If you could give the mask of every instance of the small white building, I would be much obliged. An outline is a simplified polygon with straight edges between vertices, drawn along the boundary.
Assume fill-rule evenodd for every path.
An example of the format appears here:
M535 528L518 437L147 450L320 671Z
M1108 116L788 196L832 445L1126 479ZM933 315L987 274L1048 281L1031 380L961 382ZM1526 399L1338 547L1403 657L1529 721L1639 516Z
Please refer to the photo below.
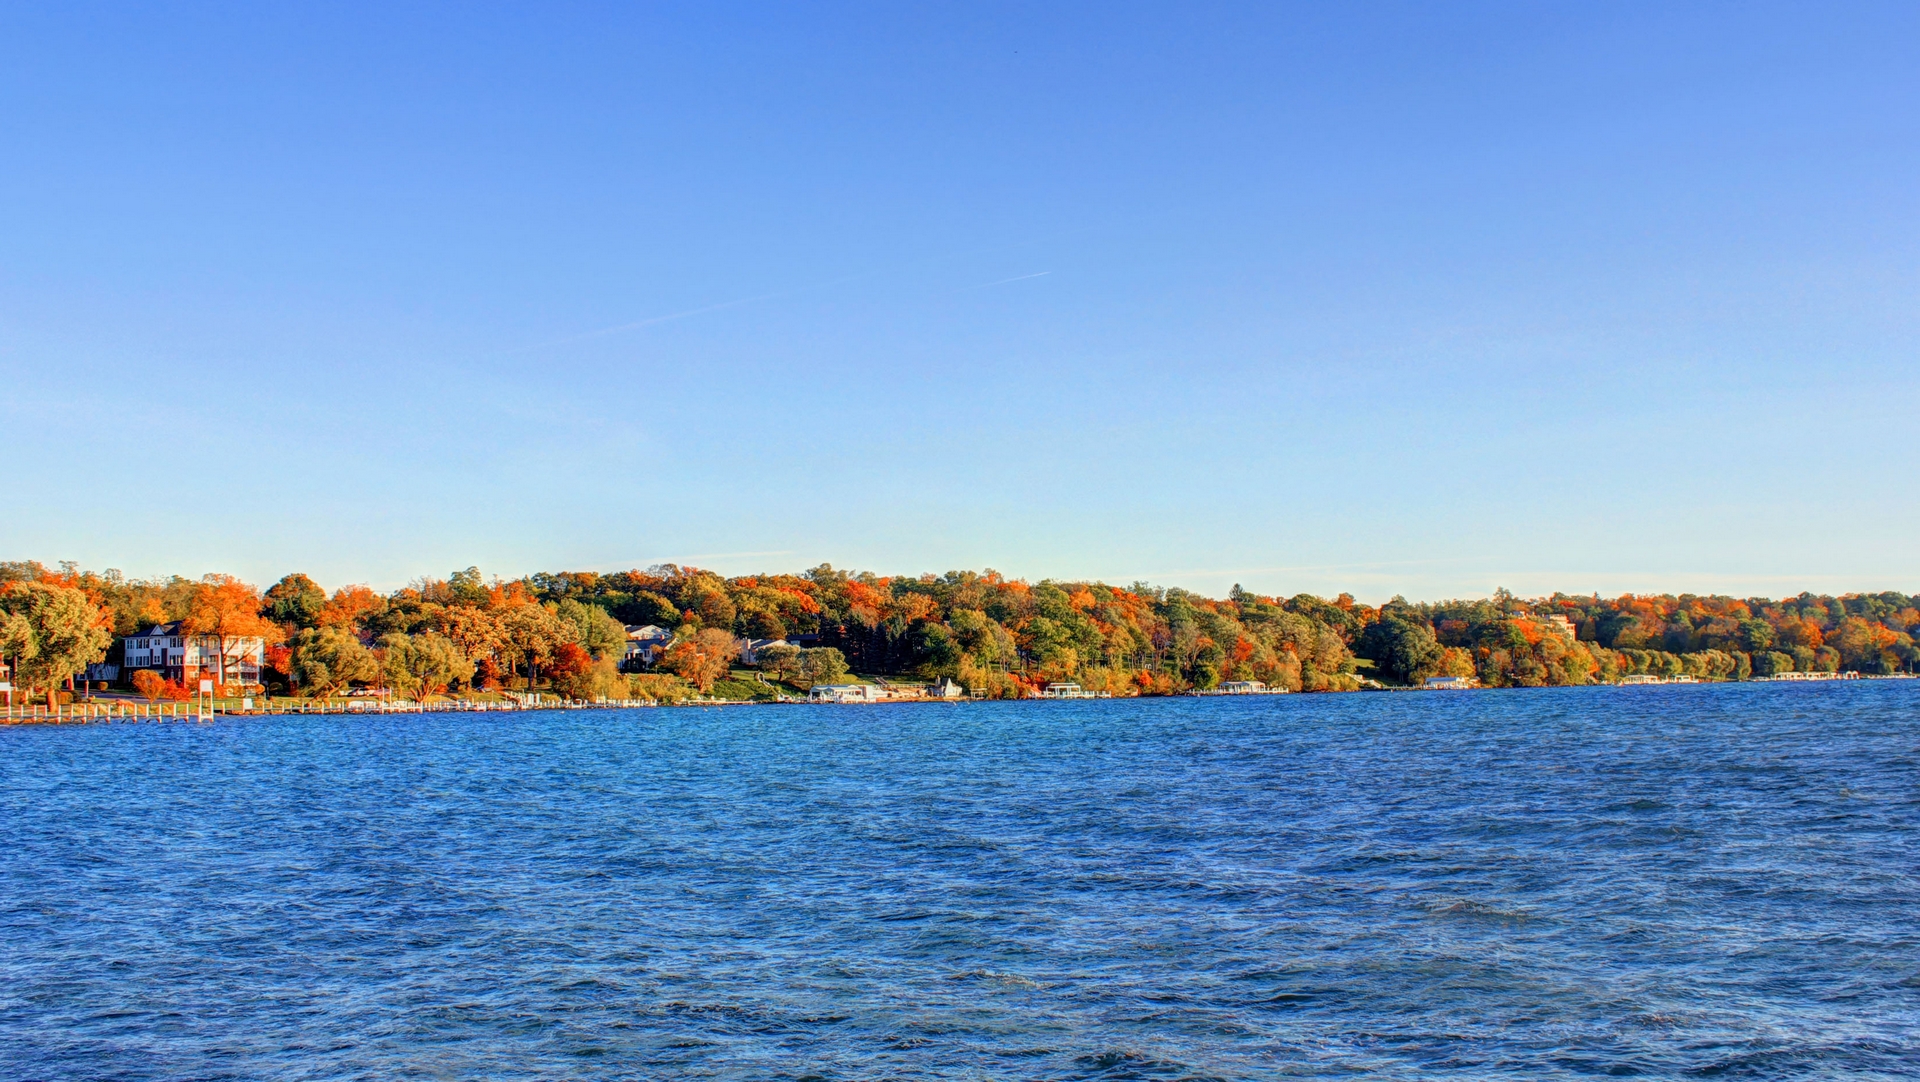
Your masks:
M1479 685L1475 677L1451 675L1449 676L1429 676L1422 685L1425 689L1434 690L1462 690L1473 689Z
M1079 684L1068 682L1057 682L1047 684L1041 693L1041 697L1051 699L1088 699L1096 697L1095 693L1087 691Z
M1269 690L1263 681L1251 680L1249 681L1227 681L1220 684L1218 689L1225 694L1264 694Z
M867 684L841 684L837 685L817 685L809 690L809 701L834 703L879 702L882 697L882 691L878 686Z
M259 684L264 661L265 641L260 637L228 637L224 643L225 672L221 674L222 642L220 636L187 634L179 621L153 627L125 638L122 669L130 679L133 671L145 669L158 672L167 679L180 682L210 678L220 683Z
M947 699L959 698L964 695L964 689L951 679L942 678L928 687L925 694L930 698Z

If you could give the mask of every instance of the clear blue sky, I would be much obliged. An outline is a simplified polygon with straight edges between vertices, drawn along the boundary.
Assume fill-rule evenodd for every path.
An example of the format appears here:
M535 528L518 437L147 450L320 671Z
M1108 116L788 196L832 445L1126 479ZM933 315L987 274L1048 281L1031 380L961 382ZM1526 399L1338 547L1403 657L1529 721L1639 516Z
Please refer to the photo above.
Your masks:
M1914 465L1920 263L1920 8L1912 4L820 5L11 5L0 13L0 405L8 471L0 556L119 567L134 575L217 571L389 585L475 563L493 574L688 562L732 573L820 563L903 573L992 566L1013 575L1418 598L1549 591L1920 589L1920 489Z

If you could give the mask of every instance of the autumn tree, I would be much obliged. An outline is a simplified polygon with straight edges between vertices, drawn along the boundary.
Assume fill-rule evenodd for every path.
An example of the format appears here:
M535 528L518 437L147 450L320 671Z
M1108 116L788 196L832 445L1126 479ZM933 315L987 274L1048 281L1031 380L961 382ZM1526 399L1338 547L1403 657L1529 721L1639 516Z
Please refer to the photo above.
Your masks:
M106 615L79 589L36 580L10 584L0 596L0 609L12 616L0 630L0 638L12 652L14 678L29 688L45 687L49 709L55 705L54 694L57 685L83 673L88 665L102 660L113 639Z
M370 619L385 611L388 601L364 585L351 585L337 589L322 610L317 619L317 626L352 629L362 626Z
M291 683L291 662L292 652L290 647L284 643L280 643L267 647L264 656L264 660L266 667L279 674L286 677Z
M182 622L184 631L191 635L210 637L216 641L217 668L216 681L222 684L229 682L229 653L240 648L244 639L260 638L269 643L281 641L285 636L284 628L261 614L262 599L251 586L229 575L209 574L203 578L199 588L192 596L188 613Z
M509 608L502 617L503 652L510 661L527 665L529 685L537 679L539 666L543 665L561 643L571 641L571 629L540 604L530 602Z
M589 701L605 698L627 698L631 690L628 678L620 672L611 659L589 659L584 667L570 672L564 677L554 674L554 687L568 698Z
M154 670L142 669L133 673L131 683L135 690L150 702L156 702L163 697L166 691L166 679Z
M659 667L687 679L704 694L710 691L713 683L727 674L740 651L740 643L730 632L717 628L707 628L676 642L667 652Z
M506 645L506 631L501 615L492 610L464 605L447 606L435 614L433 628L455 643L464 654L478 662L488 661Z
M548 677L557 683L569 680L590 668L594 660L590 652L578 643L564 641L555 648L548 663L546 671Z

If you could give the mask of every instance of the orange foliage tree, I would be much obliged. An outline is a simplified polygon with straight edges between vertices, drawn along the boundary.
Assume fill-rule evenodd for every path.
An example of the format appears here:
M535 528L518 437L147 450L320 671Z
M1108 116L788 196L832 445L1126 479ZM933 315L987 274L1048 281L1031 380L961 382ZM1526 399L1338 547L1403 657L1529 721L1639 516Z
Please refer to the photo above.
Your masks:
M216 640L217 668L216 683L226 684L229 671L228 654L239 646L241 640L260 637L270 644L281 641L286 633L281 625L262 615L262 598L253 587L229 575L208 574L190 596L188 613L183 621L183 628L192 635L211 637Z
M729 632L716 628L706 628L692 636L675 643L668 651L660 667L683 677L693 684L704 694L710 691L714 682L727 674L739 653L739 643Z

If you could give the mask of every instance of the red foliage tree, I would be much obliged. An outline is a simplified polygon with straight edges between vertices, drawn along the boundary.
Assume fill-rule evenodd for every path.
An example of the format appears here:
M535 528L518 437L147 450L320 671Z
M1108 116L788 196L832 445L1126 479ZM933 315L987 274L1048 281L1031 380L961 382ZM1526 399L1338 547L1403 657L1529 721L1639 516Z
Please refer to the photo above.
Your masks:
M587 650L578 644L570 642L563 642L555 649L551 660L546 668L547 675L557 683L567 681L586 672L593 665L593 658Z

